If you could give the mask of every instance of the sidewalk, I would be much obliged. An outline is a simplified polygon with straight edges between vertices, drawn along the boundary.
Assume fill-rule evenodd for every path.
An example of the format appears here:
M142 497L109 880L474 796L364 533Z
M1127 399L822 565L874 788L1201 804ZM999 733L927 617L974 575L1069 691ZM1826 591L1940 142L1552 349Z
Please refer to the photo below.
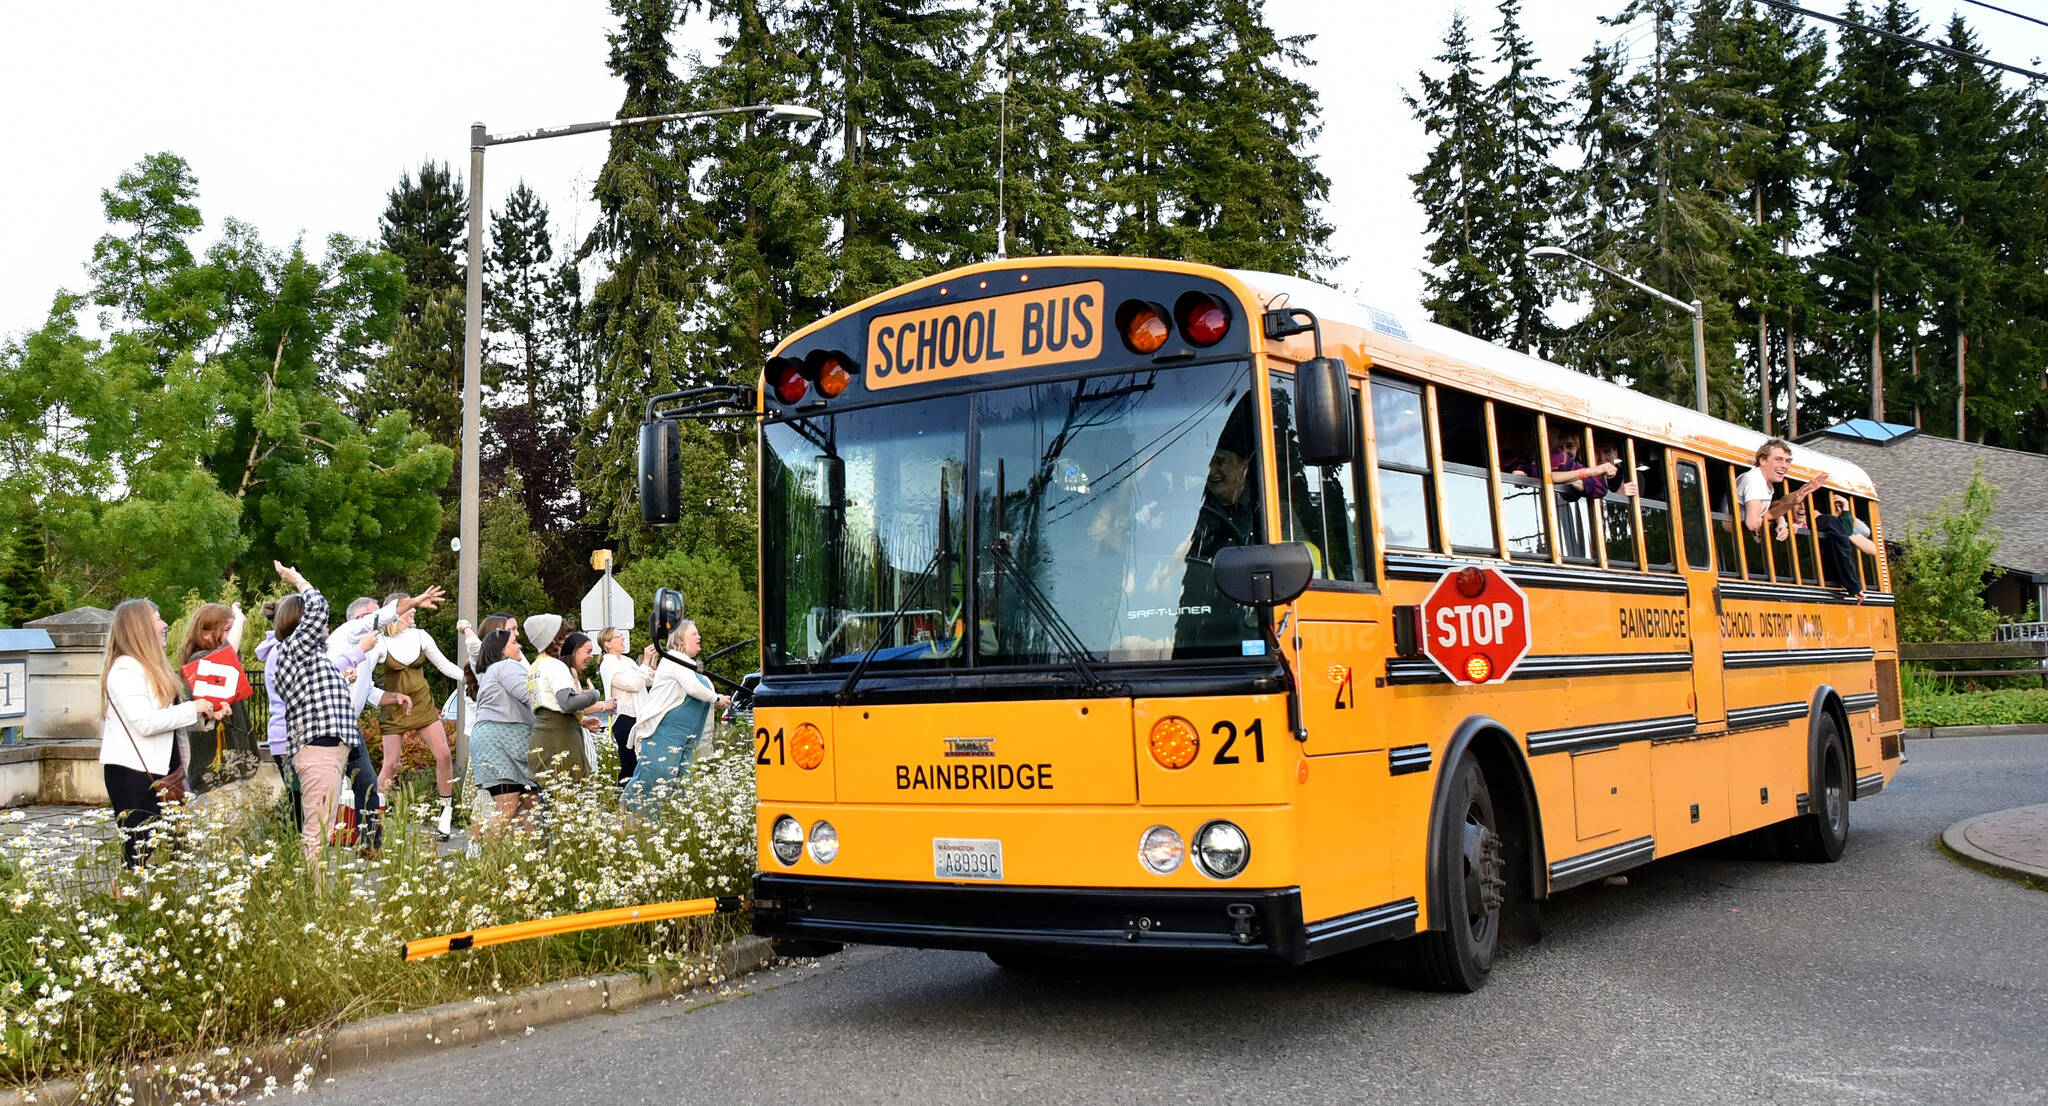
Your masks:
M1951 825L1942 835L1942 844L1949 852L1975 866L2048 889L2048 803L1983 814Z

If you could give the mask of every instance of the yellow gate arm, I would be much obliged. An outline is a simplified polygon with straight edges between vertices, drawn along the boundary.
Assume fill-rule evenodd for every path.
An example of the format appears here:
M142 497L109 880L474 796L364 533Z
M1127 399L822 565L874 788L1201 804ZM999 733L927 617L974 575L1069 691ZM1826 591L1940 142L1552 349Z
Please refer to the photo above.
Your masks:
M737 897L715 897L610 909L482 928L461 933L413 940L404 943L401 949L402 960L410 961L483 946L514 942L560 934L632 924L741 911L745 901Z

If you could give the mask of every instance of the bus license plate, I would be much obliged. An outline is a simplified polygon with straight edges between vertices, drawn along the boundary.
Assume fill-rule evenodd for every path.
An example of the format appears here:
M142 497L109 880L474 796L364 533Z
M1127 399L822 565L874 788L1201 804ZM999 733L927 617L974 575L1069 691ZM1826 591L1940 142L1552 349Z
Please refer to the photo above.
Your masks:
M961 839L939 838L933 841L935 878L953 880L999 881L1003 879L1001 841L992 839Z

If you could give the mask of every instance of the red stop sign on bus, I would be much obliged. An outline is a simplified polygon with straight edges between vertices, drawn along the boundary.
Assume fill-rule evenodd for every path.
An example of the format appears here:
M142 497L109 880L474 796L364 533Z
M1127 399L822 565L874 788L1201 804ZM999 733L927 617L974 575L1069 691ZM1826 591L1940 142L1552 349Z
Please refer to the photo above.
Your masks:
M1506 680L1530 648L1529 606L1526 594L1503 574L1491 567L1469 566L1445 572L1422 603L1423 652L1457 684L1483 684Z

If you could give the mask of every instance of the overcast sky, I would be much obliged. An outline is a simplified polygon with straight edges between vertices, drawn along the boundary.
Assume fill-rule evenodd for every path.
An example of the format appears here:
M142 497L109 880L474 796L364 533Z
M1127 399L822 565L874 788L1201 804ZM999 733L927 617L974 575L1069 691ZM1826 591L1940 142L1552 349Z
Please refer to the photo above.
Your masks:
M0 14L0 102L10 106L9 157L0 178L0 208L9 222L0 274L0 334L37 326L59 287L84 288L83 264L106 227L98 193L145 155L168 150L187 158L198 180L207 243L229 215L256 225L267 243L280 247L302 233L314 245L334 233L372 237L389 188L425 158L446 160L466 174L468 124L480 120L497 132L609 118L623 95L604 67L609 13L603 0L359 0L344 4L202 0L72 0L61 4L5 3ZM1323 131L1311 148L1333 185L1327 212L1344 263L1326 278L1394 305L1419 298L1424 223L1407 178L1426 158L1425 138L1400 98L1438 51L1452 4L1379 0L1268 0L1269 22L1282 34L1315 33L1305 79L1320 89ZM607 148L602 134L494 149L485 170L491 208L522 177L551 207L558 246L581 236L595 217L589 189ZM1596 40L1620 33L1597 22L1621 0L1526 0L1524 23L1548 74L1563 80ZM2048 54L2048 29L1966 3L1922 0L1916 6L1936 31L1961 9L1999 60L2028 67ZM1494 22L1493 3L1464 4L1482 45ZM1999 0L1999 5L2048 20L2048 0ZM1838 11L1840 0L1811 0L1819 10Z

